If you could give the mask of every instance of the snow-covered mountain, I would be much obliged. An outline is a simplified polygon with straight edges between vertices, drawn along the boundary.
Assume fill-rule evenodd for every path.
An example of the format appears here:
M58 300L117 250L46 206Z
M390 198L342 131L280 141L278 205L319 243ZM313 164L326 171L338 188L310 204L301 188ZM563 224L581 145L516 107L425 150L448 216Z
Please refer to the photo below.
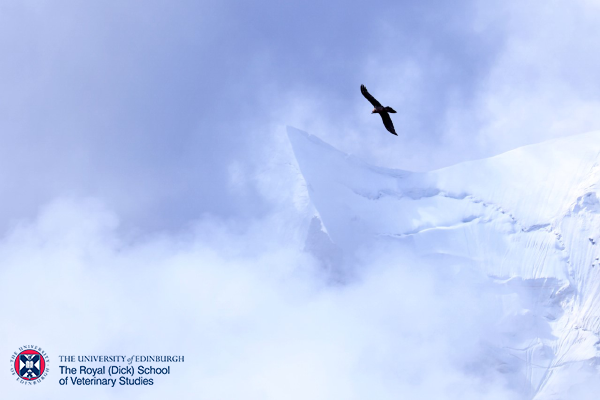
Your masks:
M497 371L511 376L512 381L522 384L527 397L538 399L560 399L581 398L581 391L600 380L599 352L600 322L600 132L594 132L523 147L491 158L468 162L425 173L419 173L375 167L339 151L314 136L289 127L288 134L310 197L333 245L320 247L323 253L335 248L345 254L350 254L367 245L378 242L394 243L409 249L424 260L435 258L441 267L460 263L483 272L496 288L502 307L497 326L497 336L489 339L494 351L490 357ZM314 222L308 242L317 242Z

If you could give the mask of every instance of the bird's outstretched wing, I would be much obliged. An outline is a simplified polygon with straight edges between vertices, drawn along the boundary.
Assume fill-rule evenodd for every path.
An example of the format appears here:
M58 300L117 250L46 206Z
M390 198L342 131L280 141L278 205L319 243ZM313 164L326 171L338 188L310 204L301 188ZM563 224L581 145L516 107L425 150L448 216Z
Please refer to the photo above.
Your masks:
M382 112L384 113L380 113L384 125L389 132L395 135L397 135L397 133L396 133L391 119L388 113L386 112Z
M382 105L369 93L364 85L361 85L361 92L366 99L375 107L382 107Z

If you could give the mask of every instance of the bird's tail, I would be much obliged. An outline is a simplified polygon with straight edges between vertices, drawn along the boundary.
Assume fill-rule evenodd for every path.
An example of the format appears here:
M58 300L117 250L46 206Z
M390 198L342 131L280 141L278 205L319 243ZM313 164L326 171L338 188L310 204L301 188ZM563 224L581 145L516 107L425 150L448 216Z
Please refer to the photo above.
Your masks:
M392 108L388 106L386 108L385 106L385 111L389 113L396 113L396 111Z

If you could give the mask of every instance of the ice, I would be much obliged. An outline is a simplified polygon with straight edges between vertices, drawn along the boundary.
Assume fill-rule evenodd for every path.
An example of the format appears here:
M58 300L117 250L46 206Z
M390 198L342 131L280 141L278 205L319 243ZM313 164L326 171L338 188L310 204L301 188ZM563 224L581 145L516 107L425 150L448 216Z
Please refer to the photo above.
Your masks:
M600 132L593 132L549 141L516 149L487 159L467 162L425 173L417 173L371 166L352 156L339 151L310 134L288 126L288 133L298 164L306 182L310 198L318 212L323 228L332 242L329 246L349 255L372 243L385 240L408 247L421 258L442 257L441 260L457 259L485 273L498 289L504 311L498 331L507 330L510 334L498 336L495 343L499 371L519 375L527 382L531 399L562 399L589 383L599 379L598 350L600 331L600 245L600 206L598 190L600 179Z

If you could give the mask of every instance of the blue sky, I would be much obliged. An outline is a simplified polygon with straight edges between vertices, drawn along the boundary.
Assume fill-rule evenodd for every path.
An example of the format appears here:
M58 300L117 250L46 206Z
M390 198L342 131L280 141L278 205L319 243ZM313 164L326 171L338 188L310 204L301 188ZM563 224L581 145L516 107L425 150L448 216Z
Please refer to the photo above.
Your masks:
M230 191L231 168L244 171L246 177L264 174L264 159L272 158L287 145L280 140L286 124L307 130L342 149L377 164L406 169L425 170L490 155L525 144L595 129L598 124L599 73L597 48L599 7L594 1L570 2L378 2L376 6L359 2L335 1L325 3L141 1L114 3L25 1L0 4L0 48L3 53L1 107L3 198L8 200L0 214L2 221L33 215L40 205L61 194L100 197L124 218L145 229L177 229L205 212L226 218L249 218L266 213L272 205L250 183L242 193ZM385 134L377 115L370 115L370 105L360 96L359 85L364 83L381 101L398 109L394 119L400 138Z

